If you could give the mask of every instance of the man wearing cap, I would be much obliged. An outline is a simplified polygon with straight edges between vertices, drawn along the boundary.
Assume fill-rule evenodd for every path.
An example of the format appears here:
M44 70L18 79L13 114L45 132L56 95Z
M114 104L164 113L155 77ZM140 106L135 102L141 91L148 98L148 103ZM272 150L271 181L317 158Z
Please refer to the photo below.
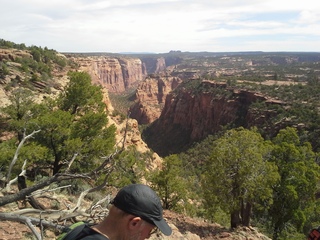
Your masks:
M91 233L87 236L82 238L76 238L85 240L98 239L121 240L141 240L149 238L154 230L159 229L163 234L168 236L172 233L172 229L168 225L163 218L162 212L162 208L160 200L156 193L148 186L141 184L132 184L127 186L126 186L119 191L116 196L111 202L112 205L106 218L100 223L94 226L90 229Z

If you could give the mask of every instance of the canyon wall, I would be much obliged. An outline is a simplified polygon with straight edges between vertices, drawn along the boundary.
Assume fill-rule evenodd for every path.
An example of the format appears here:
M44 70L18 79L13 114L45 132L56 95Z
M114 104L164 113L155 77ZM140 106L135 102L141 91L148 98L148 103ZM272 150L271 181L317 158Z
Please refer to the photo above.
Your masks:
M138 121L139 124L148 124L156 120L160 115L165 102L166 96L179 85L182 81L179 77L163 76L158 76L156 77L149 77L144 81L140 83L136 91L136 100L130 109L131 114L130 116Z
M144 64L146 68L146 72L149 74L155 73L159 73L165 70L167 66L166 63L166 61L164 57L142 57L141 60Z
M181 58L171 57L163 57L159 56L155 57L142 56L141 58L132 56L113 56L73 56L72 59L79 64L79 70L88 72L91 76L93 83L99 84L107 88L109 92L120 93L132 87L136 87L138 83L146 78L148 74L163 74L167 70L168 66L172 66L181 62Z
M89 57L75 58L75 60L80 66L80 70L88 72L91 75L93 83L99 84L107 88L109 92L121 93L133 86L144 79L146 75L146 69L144 65L141 60L137 58L119 57L100 56L98 57Z
M201 140L211 134L216 133L225 126L240 127L238 126L248 127L265 124L276 112L268 111L262 114L258 111L255 111L249 106L254 102L258 101L273 104L284 104L284 103L270 99L259 94L253 92L242 90L228 89L226 84L217 84L211 81L202 81L198 88L202 90L197 92L183 87L179 87L179 91L173 92L167 95L164 107L159 118L148 127L143 134L149 147L156 151L159 155L164 156L186 150L193 142Z
M176 56L166 55L165 57L157 56L145 56L147 55L139 57L144 64L146 68L147 73L150 74L157 74L165 71L169 67L174 66L182 62L182 58Z

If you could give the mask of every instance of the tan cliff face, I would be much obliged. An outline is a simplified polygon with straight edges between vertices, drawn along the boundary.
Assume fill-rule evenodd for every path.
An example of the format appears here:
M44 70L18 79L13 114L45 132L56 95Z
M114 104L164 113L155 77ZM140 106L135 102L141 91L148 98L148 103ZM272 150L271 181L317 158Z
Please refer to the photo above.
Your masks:
M161 57L162 58L158 58L156 64L156 68L154 73L160 73L164 71L165 71L166 67L166 65L165 58Z
M127 58L121 57L121 58L102 56L97 57L93 56L93 57L80 58L78 57L73 59L79 64L79 67L80 70L88 72L91 76L93 82L107 88L109 92L113 92L118 93L123 92L145 78L146 74L145 68L143 64L140 59L136 58Z
M148 74L154 74L160 73L166 70L167 67L166 60L164 57L155 58L153 57L142 57L141 59L143 62L146 70Z
M136 102L130 109L131 117L137 119L139 124L148 124L156 120L160 115L165 102L166 96L179 85L182 81L180 78L176 77L160 76L155 77L149 77L144 81L140 83L136 91Z

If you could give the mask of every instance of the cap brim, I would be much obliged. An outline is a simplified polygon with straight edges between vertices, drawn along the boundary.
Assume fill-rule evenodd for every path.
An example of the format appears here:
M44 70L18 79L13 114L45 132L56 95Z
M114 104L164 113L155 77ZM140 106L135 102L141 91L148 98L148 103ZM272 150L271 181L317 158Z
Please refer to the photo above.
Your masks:
M154 223L160 230L163 234L167 236L171 235L172 231L171 227L170 227L164 219L163 219L159 221L154 221Z

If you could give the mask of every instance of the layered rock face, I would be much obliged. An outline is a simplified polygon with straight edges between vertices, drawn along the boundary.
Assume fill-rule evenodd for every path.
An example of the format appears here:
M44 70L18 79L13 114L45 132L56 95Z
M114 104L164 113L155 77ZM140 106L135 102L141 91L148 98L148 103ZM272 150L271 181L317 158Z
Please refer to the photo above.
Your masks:
M32 56L29 52L21 50L15 49L0 49L0 61L7 60L13 61L18 57L23 57L32 58Z
M139 124L148 124L156 120L160 115L165 102L166 96L179 85L182 81L179 77L158 76L156 77L149 77L144 81L140 83L137 89L136 94L136 101L134 105L130 109L131 114L130 116L138 121Z
M146 70L148 74L153 73L159 73L165 70L167 66L166 63L166 61L164 57L157 58L151 57L142 57L141 59L143 62L146 68Z
M145 78L146 74L145 67L139 58L126 58L122 57L120 58L101 56L99 57L76 58L75 61L79 63L81 70L88 72L91 76L94 83L99 84L107 88L111 92L119 93L124 91L141 81Z
M156 74L164 72L166 70L168 70L168 67L173 66L173 68L176 64L180 64L181 63L183 59L181 58L180 57L167 55L168 56L162 57L146 56L142 56L141 59L146 68L147 73L150 74Z
M199 88L206 89L196 93L184 88L179 88L179 91L168 94L160 118L154 121L151 125L144 133L147 144L160 155L163 156L185 150L191 143L203 139L210 134L216 133L224 126L231 124L236 127L241 126L248 127L264 123L271 117L272 112L267 115L261 115L261 113L253 112L249 108L250 104L257 101L272 102L263 96L252 92L227 89L225 85L219 85L210 81L203 81ZM229 93L218 94L224 91Z

